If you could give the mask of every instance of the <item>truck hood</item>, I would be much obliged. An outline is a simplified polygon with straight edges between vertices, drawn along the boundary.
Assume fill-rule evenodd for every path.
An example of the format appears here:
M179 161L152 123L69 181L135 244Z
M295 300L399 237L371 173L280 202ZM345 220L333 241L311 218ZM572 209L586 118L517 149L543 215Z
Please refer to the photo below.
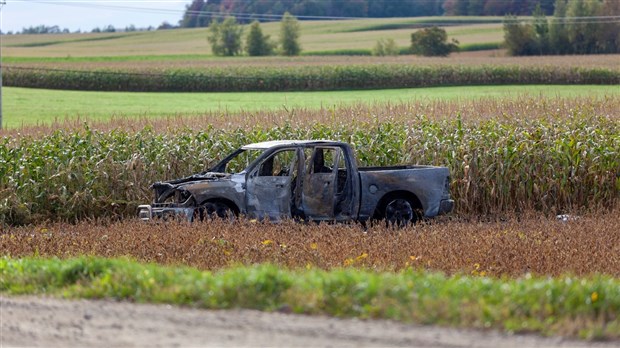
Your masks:
M213 172L203 172L205 173L196 174L180 179L154 183L151 187L155 192L155 201L160 202L172 194L173 191L180 189L184 186L206 181L213 182L223 180L230 180L232 174Z

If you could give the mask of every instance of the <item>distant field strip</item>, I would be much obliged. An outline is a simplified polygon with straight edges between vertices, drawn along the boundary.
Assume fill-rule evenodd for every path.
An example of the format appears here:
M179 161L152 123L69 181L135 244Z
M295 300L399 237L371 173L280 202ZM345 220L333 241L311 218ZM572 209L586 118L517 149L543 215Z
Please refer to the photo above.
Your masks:
M446 27L449 36L458 40L464 44L475 43L498 42L503 39L502 24L503 17L422 17L418 18L393 18L352 20L300 21L301 32L300 43L305 52L322 51L332 51L344 49L372 49L378 40L384 38L393 38L400 47L410 46L410 35L419 28L433 24ZM126 55L211 54L211 48L206 39L207 28L182 29L121 33L100 33L25 35L4 35L3 54L8 57L24 56L22 57L111 56ZM279 37L280 22L260 24L264 33L275 39ZM485 28L483 33L468 33L469 28ZM102 38L103 41L93 42Z
M257 92L235 93L142 93L65 91L18 88L4 88L4 108L3 127L12 128L30 125L45 125L64 120L103 121L121 117L150 119L179 116L195 116L214 112L225 114L240 112L301 108L309 109L330 108L356 104L373 104L390 103L397 104L410 101L439 100L467 101L484 98L497 97L518 99L523 96L572 97L601 97L618 95L618 87L601 85L550 86L546 85L533 85L529 86L487 86L465 87L445 87L380 90L314 92Z
M74 56L52 57L3 57L3 62L6 66L75 70L96 70L100 69L139 72L148 72L154 70L188 69L195 70L212 68L251 67L270 68L312 66L336 66L359 65L404 64L426 66L460 65L465 66L515 66L542 67L557 66L567 68L603 68L613 70L620 70L620 54L571 56L482 57L474 57L458 54L443 58L423 57L410 55L402 56L387 56L343 57L337 56L315 57L311 56L291 57L274 56L264 57L217 57L205 54L182 54L172 52L164 55L149 55L141 54L110 56L92 56L84 57Z
M7 47L42 47L55 45L59 45L68 43L81 42L87 42L98 41L113 40L132 36L137 34L124 34L121 36L117 35L97 36L86 36L82 38L78 38L61 40L55 41L45 40L37 42L37 41L32 42L11 44Z
M367 65L264 67L252 67L242 66L222 68L182 69L165 69L158 71L106 70L102 69L90 70L11 66L3 70L5 86L17 87L74 90L147 92L233 92L256 91L313 91L406 88L442 86L506 85L521 84L589 84L620 85L620 69L552 66L497 66L485 65L471 66L457 65L423 66L404 64Z

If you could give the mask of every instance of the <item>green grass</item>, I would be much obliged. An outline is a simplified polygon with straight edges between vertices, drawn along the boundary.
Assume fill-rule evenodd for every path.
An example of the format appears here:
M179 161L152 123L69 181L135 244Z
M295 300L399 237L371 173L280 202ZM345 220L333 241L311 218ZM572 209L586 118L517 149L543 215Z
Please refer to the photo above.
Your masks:
M185 267L166 267L153 264L142 264L124 259L107 259L87 257L66 260L33 258L15 259L5 257L0 260L0 293L13 294L41 294L75 298L107 298L140 302L166 303L213 309L244 308L272 311L285 307L291 308L295 313L324 314L341 317L378 318L455 327L493 328L511 332L536 332L548 335L558 334L593 339L620 337L620 280L608 276L541 278L527 276L516 279L499 279L461 275L447 276L443 274L411 269L396 273L347 268L327 271L315 269L305 270L288 270L272 265L227 268L213 273Z
M163 117L175 115L192 115L215 111L259 110L287 108L318 108L360 103L406 102L415 99L462 99L466 100L490 97L518 96L526 94L553 96L600 96L617 94L617 86L585 85L567 85L557 86L531 85L529 86L497 86L445 87L406 89L349 91L307 92L254 92L232 93L148 93L67 91L15 88L4 88L3 95L4 112L3 127L12 128L24 125L49 124L56 120L73 119L108 120L114 116L133 117Z

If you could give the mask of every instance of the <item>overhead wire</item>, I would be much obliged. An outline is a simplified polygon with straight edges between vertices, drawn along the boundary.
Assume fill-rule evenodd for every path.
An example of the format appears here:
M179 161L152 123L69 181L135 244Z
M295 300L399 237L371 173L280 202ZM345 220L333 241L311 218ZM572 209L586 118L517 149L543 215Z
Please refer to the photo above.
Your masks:
M208 17L223 18L232 16L242 20L251 20L255 19L265 21L277 21L282 18L283 14L253 13L216 11L196 10L191 10L188 8L181 10L146 7L108 5L111 3L156 3L187 2L185 1L161 1L153 0L143 1L135 0L123 1L105 0L103 1L91 0L12 0L15 2L24 2L86 8L105 9L117 11L166 14L167 13L178 13ZM578 23L582 24L605 23L615 23L620 22L620 15L614 15L610 16L583 16L545 17L549 22L558 21L564 23ZM296 18L304 20L349 20L368 19L372 17L330 16L308 15L296 15ZM439 21L435 22L421 21L419 25L445 25L447 21ZM529 17L525 18L521 17L516 18L521 22L535 21L536 18ZM482 20L477 24L492 23L492 21Z

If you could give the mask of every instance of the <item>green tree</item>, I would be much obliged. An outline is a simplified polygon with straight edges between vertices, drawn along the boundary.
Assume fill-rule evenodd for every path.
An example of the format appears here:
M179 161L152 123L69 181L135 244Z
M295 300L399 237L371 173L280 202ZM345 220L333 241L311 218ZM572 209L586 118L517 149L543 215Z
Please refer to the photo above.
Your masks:
M609 53L620 52L620 22L616 21L608 21L605 23L601 23L598 28L598 32L596 36L598 39L598 50L602 53ZM597 15L598 16L620 16L620 1L612 0L605 0L601 6Z
M541 7L539 2L536 7L533 13L534 19L534 23L535 43L536 49L540 55L545 54L551 53L550 41L549 36L549 27L548 22Z
M246 52L251 56L265 56L273 54L274 49L274 45L271 41L269 35L264 35L261 29L260 25L258 21L254 21L250 26L250 30L246 38Z
M209 27L209 32L206 39L210 42L213 54L220 56L233 56L238 54L241 52L243 28L239 25L234 17L228 17L223 22L213 21Z
M186 9L182 19L180 20L179 25L182 27L186 28L199 27L201 14L202 9L205 4L205 0L193 0L191 4L186 5Z
M289 56L295 56L300 54L301 48L298 42L300 27L297 19L289 13L285 12L282 18L280 29L280 41L282 50L282 54Z
M374 48L373 49L372 54L376 56L395 56L399 55L400 51L393 38L385 39L382 38L378 40Z
M464 16L468 14L468 10L469 2L468 0L446 0L443 5L444 10L446 15L457 16Z
M504 32L504 43L510 55L531 55L538 54L535 42L535 32L533 26L530 24L523 24L514 16L506 16L503 26Z
M450 42L447 41L447 34L445 30L434 26L434 27L422 29L416 32L411 35L412 53L419 55L430 56L448 56L450 53L458 50L458 41L454 39Z
M534 12L534 24L519 24L515 17L508 17L504 24L505 42L510 54L515 55L550 54L581 54L616 53L620 51L620 24L610 21L597 21L596 18L607 16L617 16L620 12L620 4L615 0L590 1L582 0L557 0L555 4L555 12L550 25L541 7L537 6Z
M597 28L600 24L595 22L594 20L574 20L577 18L581 18L595 16L598 11L600 1L569 0L568 5L567 12L567 17L573 17L573 22L567 28L567 36L572 48L573 53L580 54L597 53L597 43L598 39L596 36L597 32Z
M469 2L467 5L467 14L473 16L483 14L484 4L484 0L469 0Z
M566 31L567 25L565 19L566 15L567 5L566 0L557 0L555 4L554 17L549 27L549 35L550 45L554 54L566 54L570 52L570 43L568 39L567 30Z

